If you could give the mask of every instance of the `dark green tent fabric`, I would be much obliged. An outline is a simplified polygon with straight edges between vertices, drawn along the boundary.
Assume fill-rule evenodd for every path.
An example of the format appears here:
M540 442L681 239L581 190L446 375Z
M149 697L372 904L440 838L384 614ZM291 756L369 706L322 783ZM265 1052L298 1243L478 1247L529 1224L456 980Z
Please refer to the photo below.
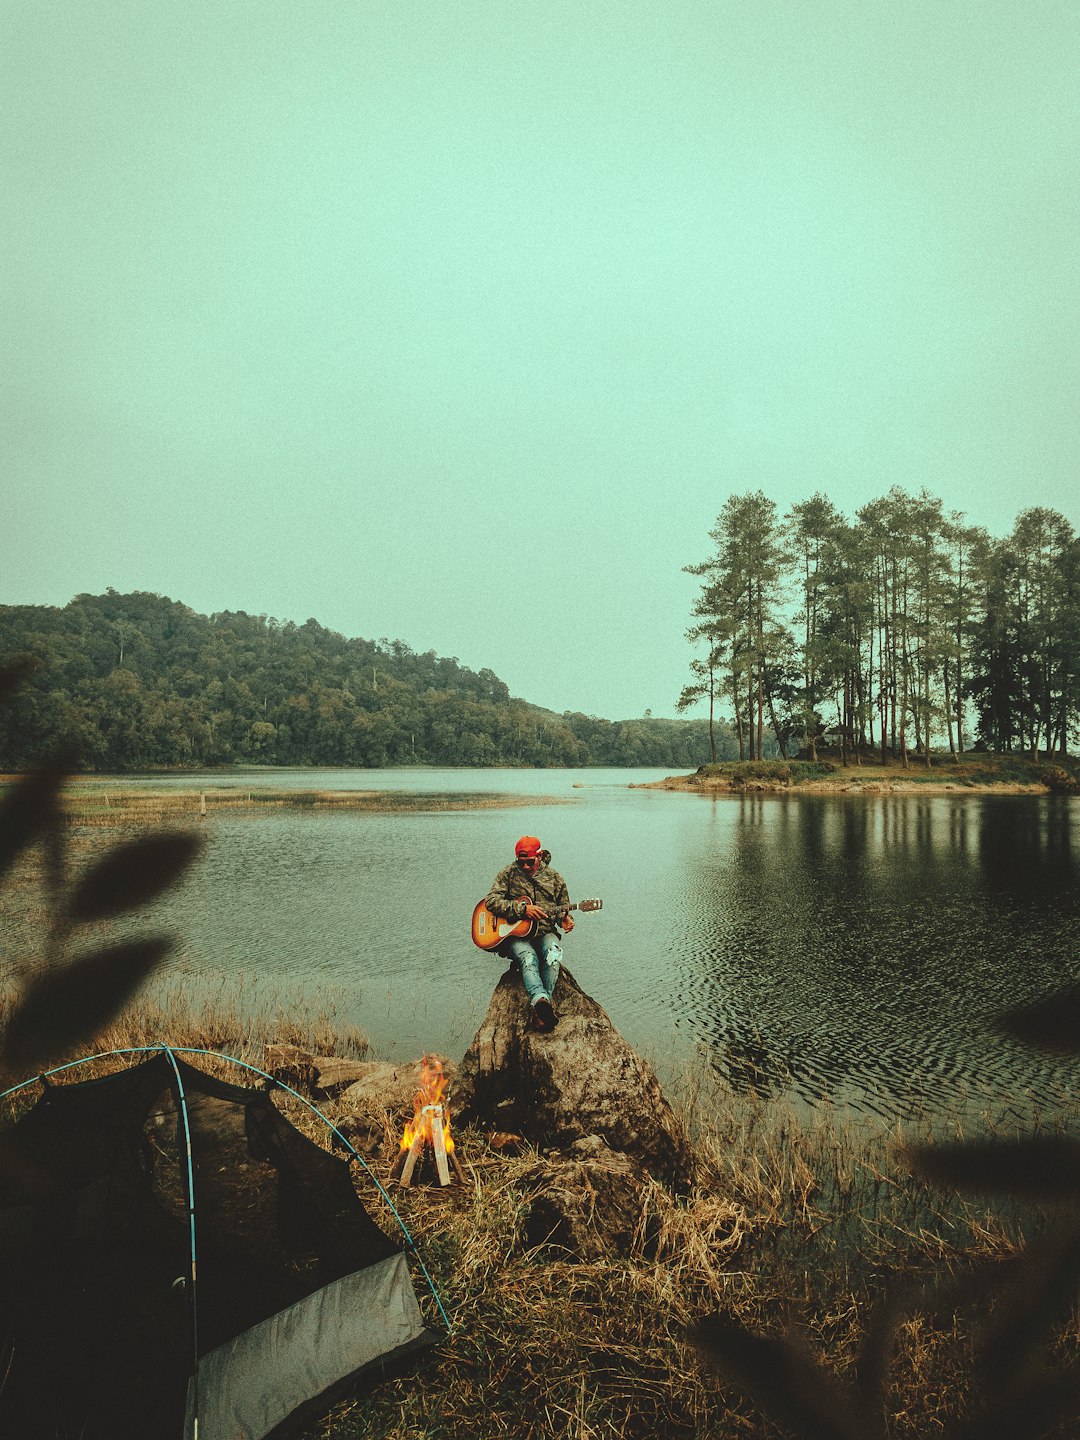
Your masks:
M266 1089L228 1084L173 1056L184 1088L191 1141L197 1264L192 1288L186 1145L172 1060L163 1051L128 1069L78 1084L48 1084L35 1106L5 1133L0 1144L0 1367L8 1375L0 1394L0 1436L28 1440L111 1440L192 1435L197 1410L199 1440L256 1440L334 1384L435 1338L423 1325L400 1243L373 1222L356 1193L348 1164L305 1137L280 1113Z

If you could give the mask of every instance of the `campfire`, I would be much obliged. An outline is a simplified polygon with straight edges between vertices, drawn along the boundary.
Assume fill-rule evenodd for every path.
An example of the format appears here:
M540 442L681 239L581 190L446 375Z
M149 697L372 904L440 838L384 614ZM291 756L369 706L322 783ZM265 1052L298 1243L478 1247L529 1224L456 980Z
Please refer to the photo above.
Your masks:
M413 1120L406 1124L400 1142L399 1153L390 1174L403 1187L408 1187L423 1169L423 1158L429 1151L433 1158L439 1185L449 1186L451 1166L459 1182L464 1179L451 1134L449 1109L445 1094L447 1079L444 1075L441 1061L434 1057L424 1056L420 1063L419 1087L415 1098Z

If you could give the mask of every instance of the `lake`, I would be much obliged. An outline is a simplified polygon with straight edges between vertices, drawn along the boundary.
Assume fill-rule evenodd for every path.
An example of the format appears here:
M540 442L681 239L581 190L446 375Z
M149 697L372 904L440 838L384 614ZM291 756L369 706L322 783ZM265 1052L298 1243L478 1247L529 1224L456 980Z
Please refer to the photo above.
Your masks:
M410 814L285 811L207 820L208 848L189 880L155 908L155 917L182 937L170 974L196 990L241 975L252 994L297 989L334 996L340 1014L366 1030L376 1056L406 1060L429 1050L459 1058L484 1015L503 963L477 950L469 940L470 913L522 833L539 834L577 899L602 896L604 910L581 916L564 949L575 979L605 1007L622 1033L668 1077L702 1055L739 1088L833 1103L888 1120L924 1106L934 1113L1060 1114L1075 1097L1076 1067L1000 1038L990 1023L999 1011L1079 980L1078 801L1030 796L705 796L630 788L663 775L663 771L577 770L264 771L205 776L205 786L407 790L420 793L505 792L524 797L511 808ZM199 789L199 778L154 776L147 786Z

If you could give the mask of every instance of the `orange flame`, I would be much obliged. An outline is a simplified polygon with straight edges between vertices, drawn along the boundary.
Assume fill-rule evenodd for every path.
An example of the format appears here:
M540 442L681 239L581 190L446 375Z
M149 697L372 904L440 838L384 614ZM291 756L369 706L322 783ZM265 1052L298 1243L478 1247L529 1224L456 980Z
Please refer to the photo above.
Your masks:
M412 1121L406 1124L399 1147L405 1151L410 1150L418 1133L423 1132L424 1145L434 1144L430 1112L424 1113L428 1108L441 1105L444 1141L447 1154L453 1153L454 1143L450 1128L450 1111L444 1094L448 1081L443 1073L442 1062L437 1058L424 1055L420 1063L419 1087L414 1100L414 1115Z

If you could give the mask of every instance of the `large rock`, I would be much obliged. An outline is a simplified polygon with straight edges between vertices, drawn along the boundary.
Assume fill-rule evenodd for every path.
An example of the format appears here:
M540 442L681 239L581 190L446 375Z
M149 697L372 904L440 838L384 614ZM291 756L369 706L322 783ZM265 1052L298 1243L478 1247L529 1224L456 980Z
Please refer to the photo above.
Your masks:
M356 1062L355 1069L360 1073L339 1097L343 1105L354 1112L380 1113L387 1112L403 1122L412 1118L414 1111L414 1104L420 1082L420 1068L419 1059L402 1063L382 1062ZM446 1059L441 1061L443 1073L449 1083L454 1079L455 1065Z
M690 1179L691 1161L688 1143L651 1067L624 1040L600 1005L581 990L565 966L561 971L554 1002L560 1020L554 1032L540 1033L530 1028L530 1006L515 966L499 980L486 1016L460 1066L452 1088L451 1103L455 1119L518 1132L539 1148L571 1154L576 1142L595 1136L601 1138L607 1149L630 1157L656 1178L681 1186Z
M264 1069L276 1078L294 1087L311 1091L318 1098L325 1098L364 1078L376 1067L371 1063L341 1057L317 1055L289 1043L269 1043L264 1046Z

